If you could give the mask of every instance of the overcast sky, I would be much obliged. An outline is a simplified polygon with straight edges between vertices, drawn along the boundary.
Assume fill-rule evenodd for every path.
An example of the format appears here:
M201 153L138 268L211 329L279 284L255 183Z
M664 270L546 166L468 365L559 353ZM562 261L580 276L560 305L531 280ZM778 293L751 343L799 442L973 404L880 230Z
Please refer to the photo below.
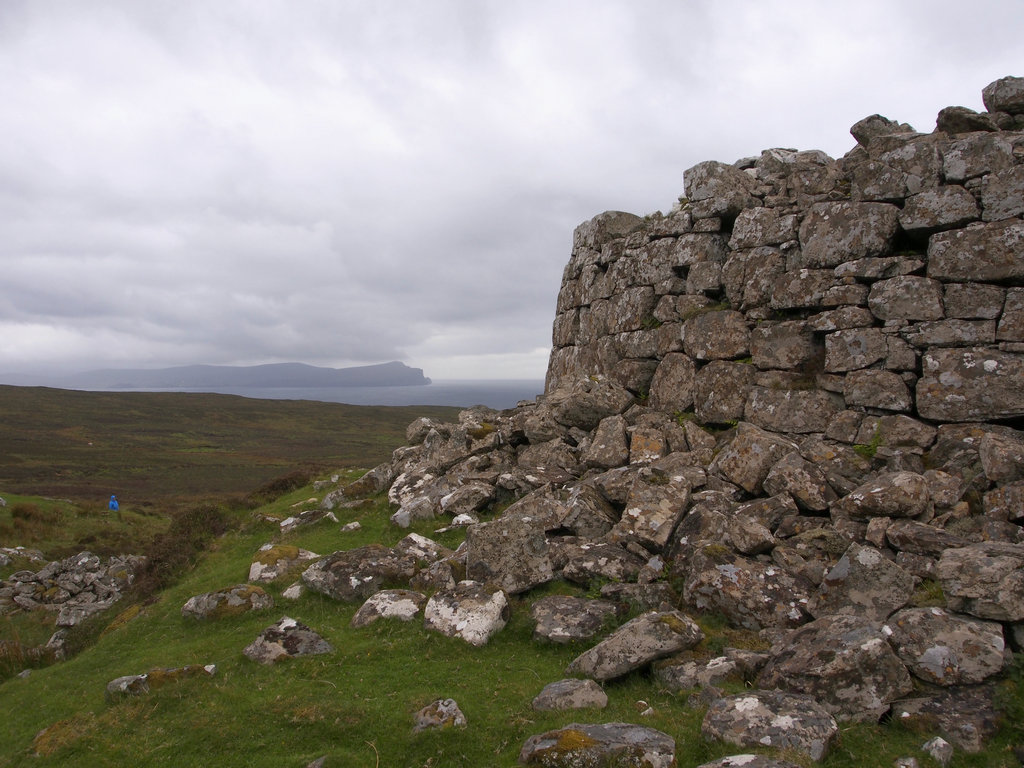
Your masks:
M732 161L777 146L824 150L836 158L855 146L848 127L875 111L931 132L940 108L956 104L982 111L981 88L1002 75L1024 75L1024 17L1020 0L811 2L756 0L536 0L1 0L0 10L0 372L297 361L332 367L402 360L436 379L544 377L556 297L575 225L605 210L668 211L683 191L682 171L702 160Z

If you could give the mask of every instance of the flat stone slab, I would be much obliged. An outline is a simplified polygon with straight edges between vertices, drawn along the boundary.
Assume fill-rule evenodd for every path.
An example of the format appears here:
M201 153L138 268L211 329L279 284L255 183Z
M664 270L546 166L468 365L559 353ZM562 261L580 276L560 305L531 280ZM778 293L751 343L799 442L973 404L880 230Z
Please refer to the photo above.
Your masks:
M814 760L823 760L840 730L833 716L811 696L777 691L751 691L743 694L719 699L711 704L702 723L702 733L706 739L716 739L742 747L769 746L781 749L793 749L807 754Z
M569 678L549 684L533 699L532 706L533 710L562 710L592 708L601 709L605 708L608 703L607 695L598 683L589 679L573 679Z
M548 768L578 768L582 766L615 766L619 768L670 768L675 765L675 741L665 733L646 727L620 722L603 724L570 724L564 728L533 736L526 741L520 753L519 762L529 765L539 765Z

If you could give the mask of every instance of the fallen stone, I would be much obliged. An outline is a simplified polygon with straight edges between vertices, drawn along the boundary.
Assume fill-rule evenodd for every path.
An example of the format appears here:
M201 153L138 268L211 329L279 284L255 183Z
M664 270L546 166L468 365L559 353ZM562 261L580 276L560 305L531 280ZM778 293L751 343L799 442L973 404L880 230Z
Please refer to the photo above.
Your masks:
M416 713L414 717L414 725L413 732L416 733L428 730L443 730L456 727L466 727L467 719L454 699L442 699L431 703Z
M678 611L657 612L653 611L641 615L624 624L597 645L577 657L567 668L567 674L592 678L599 681L614 679L646 666L653 661L693 647L703 640L704 634L692 619Z
M582 766L615 766L623 768L671 768L676 764L674 740L665 733L642 726L618 722L603 724L571 724L561 729L530 737L524 744L519 755L519 762L529 765L539 765L548 768L578 768Z
M410 590L400 589L398 590L385 590L375 593L360 607L353 617L350 623L352 627L365 627L382 618L391 618L403 621L411 621L419 614L427 600L426 596L421 593Z
M701 730L706 740L716 739L741 747L768 746L779 749L787 749L806 754L813 760L820 761L826 757L839 732L838 725L830 713L810 696L779 691L750 691L738 695L719 699L711 704L702 722Z
M350 602L362 601L386 587L408 582L416 572L416 558L376 543L351 550L338 551L309 566L302 574L302 581L312 590L341 601Z
M937 730L946 739L968 753L978 753L984 749L987 741L996 733L1004 718L995 707L995 688L988 684L974 686L954 686L931 696L900 700L892 704L892 721L903 723L905 727L933 733Z
M267 628L248 646L243 650L243 654L254 661L264 664L272 664L282 660L307 655L316 655L330 653L335 649L330 644L307 626L285 615L278 623Z
M532 701L532 708L539 711L548 710L556 710L561 711L573 709L604 709L608 703L607 695L598 683L593 680L585 679L574 679L570 678L548 684Z
M297 571L300 566L321 557L315 553L291 545L275 544L264 544L254 557L249 571L248 582L272 582Z
M553 595L536 600L530 608L531 617L535 623L533 634L534 639L563 644L590 639L605 629L624 613L621 605L605 600L596 600L564 595Z
M261 587L247 584L241 584L229 588L191 597L181 609L182 616L198 619L218 619L230 616L240 615L247 612L269 609L274 605L272 597L268 594Z
M461 581L453 589L436 593L428 601L424 610L424 625L426 629L463 640L475 646L485 645L491 637L505 626L509 617L509 608L506 596L500 589L487 587L474 581Z
M884 557L878 549L861 545L854 542L839 560L825 575L819 586L818 592L809 600L808 611L817 618L826 615L846 614L862 616L872 621L882 621L908 603L914 591L914 577L890 560Z
M889 633L889 641L912 673L924 681L945 686L980 683L1003 669L1005 648L1002 626L995 622L983 621L956 616L936 607L903 609L891 616L886 623Z
M1014 622L1024 620L1024 545L999 542L984 542L942 552L935 574L940 581L949 607L953 610L984 619Z

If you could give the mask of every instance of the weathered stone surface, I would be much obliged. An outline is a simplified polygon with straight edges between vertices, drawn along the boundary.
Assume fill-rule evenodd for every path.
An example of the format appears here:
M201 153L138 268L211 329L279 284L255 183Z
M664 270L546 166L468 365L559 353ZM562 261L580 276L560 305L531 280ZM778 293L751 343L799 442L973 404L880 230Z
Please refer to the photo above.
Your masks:
M537 640L544 640L561 644L590 639L605 629L623 614L622 605L606 600L596 600L564 595L553 595L536 600L531 606L530 613L535 623L533 637Z
M852 492L838 501L833 507L833 514L842 514L857 519L863 519L871 517L892 517L897 518L916 517L929 509L931 502L927 482L924 477L915 473L902 471L883 473L858 487Z
M826 615L846 614L860 616L873 621L882 621L907 604L913 594L914 582L913 576L893 562L884 557L878 549L861 545L854 542L833 567L826 573L819 586L818 592L809 600L808 611L817 618Z
M972 319L1000 319L1007 293L1006 289L999 286L981 283L946 283L943 302L947 318Z
M687 196L693 203L705 203L698 207L701 218L724 216L733 218L743 210L757 204L756 199L751 195L752 179L747 174L731 165L715 161L704 161L684 171L684 184Z
M813 511L825 511L838 498L835 492L828 483L824 473L816 466L802 457L799 453L794 451L773 465L762 484L765 493L774 495L787 492L801 509Z
M963 538L946 530L914 520L894 520L885 527L885 539L893 549L924 556L937 557L946 549L966 546L969 542Z
M798 768L797 764L759 754L741 754L725 757L702 764L696 768Z
M244 655L253 660L265 664L272 664L282 660L298 656L331 653L334 649L330 644L314 631L302 623L285 615L278 623L267 628L248 646L243 651Z
M606 378L598 376L579 379L572 384L549 394L547 399L556 422L569 427L576 427L588 431L596 427L603 418L621 413L633 402L634 396L625 388Z
M426 629L439 632L447 636L459 638L475 646L485 645L491 637L505 626L509 617L509 608L507 598L501 590L487 587L474 581L461 581L452 589L434 594L428 601L424 611L424 625Z
M879 328L852 328L839 330L826 336L825 341L825 371L830 372L843 372L865 368L886 358L889 352L888 340Z
M695 360L725 360L743 357L749 355L750 331L743 314L734 310L720 310L700 314L685 321L682 330L682 340L684 349L687 355Z
M1011 418L1024 415L1024 387L1019 386L1024 377L1024 355L977 347L965 349L930 349L923 355L923 376L916 384L916 402L919 413L924 418L936 421L967 421Z
M894 613L886 623L889 633L889 640L902 660L913 674L928 682L945 686L980 683L1003 669L1005 648L1002 626L996 622L975 620L951 614L937 607L929 608L907 608Z
M575 227L573 235L574 250L586 248L598 249L607 242L623 237L641 228L643 224L643 219L633 214L619 211L606 211Z
M700 546L689 558L683 596L685 604L699 611L719 612L728 618L733 625L753 630L759 630L768 627L791 627L803 623L807 617L805 609L811 587L811 583L800 577L795 577L776 565L740 556L719 543Z
M998 542L984 542L942 552L935 574L941 582L948 605L951 609L985 619L1014 622L1024 620L1024 545Z
M626 464L629 458L629 448L626 430L626 420L620 415L615 415L602 419L595 431L593 439L583 457L584 463L589 467L603 469L609 469Z
M1024 214L1024 166L1019 166L983 177L981 192L982 216L984 221L997 221Z
M1024 288L1009 288L1006 293L1006 298L998 324L996 337L997 341L1008 342L1024 342Z
M349 602L363 601L384 587L407 582L416 573L416 561L414 557L376 543L361 548L339 551L320 560L307 568L302 574L302 581L308 588L339 600Z
M680 353L668 353L661 361L651 382L649 401L651 407L668 412L688 410L693 402L694 379L696 370L693 360L687 355Z
M726 295L732 306L745 310L766 305L770 302L775 283L785 270L785 258L777 247L760 247L749 250L734 251L724 263L722 277Z
M998 133L979 133L962 137L950 143L943 153L943 170L947 183L957 183L1011 167L1015 164L1013 144L1009 139Z
M1024 114L1024 78L1008 76L997 80L989 84L982 89L982 99L987 111L992 112L1005 112L1011 114Z
M576 679L570 678L548 684L532 701L532 708L539 711L550 710L556 710L561 711L573 709L604 709L608 703L608 696L595 680L585 679Z
M721 450L709 469L752 494L760 493L762 484L773 465L796 448L796 444L780 436L766 431L752 424L741 422L737 427L736 433L732 440Z
M610 580L625 582L634 581L646 562L641 558L618 545L605 543L583 544L577 553L570 558L563 569L562 574L568 580L583 584L588 584L595 579Z
M685 474L649 468L638 474L626 500L626 505L621 518L610 533L610 540L623 542L634 541L655 551L661 551L667 545L676 526L686 512L689 500L691 485Z
M758 678L758 686L767 689L775 688L811 695L836 718L869 721L875 721L887 711L891 702L910 692L912 685L910 675L888 643L881 624L859 617L847 616L825 616L790 632L772 650L772 657Z
M928 278L906 275L876 282L871 288L868 300L869 308L875 316L882 320L936 320L945 317L942 304L943 288L939 281Z
M359 628L367 626L382 618L391 618L403 621L410 621L417 617L428 599L421 593L410 590L400 589L398 590L383 590L370 596L355 614L350 622L351 626Z
M703 633L693 620L678 611L657 612L653 611L638 616L620 627L597 645L577 657L567 668L567 674L588 677L600 681L614 679L646 666L653 661L693 647L704 639Z
M825 306L826 296L836 283L836 279L832 269L801 269L787 271L777 276L771 285L770 302L771 309L784 310Z
M466 727L467 719L454 699L439 699L426 706L415 714L413 733L429 730L442 730L457 727Z
M982 750L986 741L995 734L1003 718L997 711L994 702L995 691L992 686L984 684L976 686L955 686L932 696L901 700L893 703L892 718L910 728L920 728L925 732L939 731L944 737L967 752L976 753Z
M1011 482L1024 479L1024 433L1007 430L1003 432L987 432L981 439L979 445L979 455L985 475L990 480L997 483Z
M930 233L963 226L980 218L981 214L974 196L961 186L951 185L934 189L930 189L909 197L899 215L899 222L904 231L912 233Z
M877 113L864 118L853 125L850 129L851 134L861 146L866 147L870 146L874 140L883 137L899 134L913 133L913 129L908 124L900 124Z
M991 282L1005 280L1019 280L1024 277L1024 223L1018 219L1010 219L934 235L929 239L927 273L930 278L953 282Z
M694 413L702 423L724 423L742 418L747 397L757 371L755 367L744 363L717 360L712 361L701 367L694 378L693 393Z
M247 584L241 584L229 588L191 597L181 609L182 616L198 619L217 619L229 616L240 615L245 612L264 610L274 606L273 599L261 587Z
M847 406L861 406L892 411L911 411L912 401L910 391L902 377L891 371L869 369L852 371L846 375L843 387L843 396Z
M739 213L734 223L732 235L729 245L733 250L780 244L797 238L797 217L792 214L781 214L776 209L758 207L748 208Z
M507 515L493 521L470 526L467 532L467 577L472 580L495 585L508 594L517 594L549 581L554 577L544 527L524 521L520 515Z
M824 350L816 341L807 324L801 321L760 324L751 331L750 348L753 365L761 369L789 369L796 368L809 362L821 354Z
M744 411L744 416L747 421L759 427L776 432L799 434L824 432L832 418L843 408L833 395L821 390L783 389L754 386L750 391Z
M968 108L960 106L951 106L940 109L936 121L936 131L941 131L951 135L970 133L978 131L997 131L998 128L991 118L984 114L980 114Z
M800 227L799 233L803 260L806 267L834 267L844 262L860 258L886 255L898 227L898 207L882 203L865 203L834 202L814 205Z
M834 717L811 696L779 691L754 691L721 698L711 704L702 722L701 731L706 739L716 739L741 747L769 746L774 748L792 750L808 755L813 760L823 760L840 732Z
M548 768L577 768L581 766L595 766L612 765L623 768L671 768L676 764L674 739L662 732L642 726L624 723L590 724L573 723L561 729L530 737L521 749L518 762L530 765L539 765Z

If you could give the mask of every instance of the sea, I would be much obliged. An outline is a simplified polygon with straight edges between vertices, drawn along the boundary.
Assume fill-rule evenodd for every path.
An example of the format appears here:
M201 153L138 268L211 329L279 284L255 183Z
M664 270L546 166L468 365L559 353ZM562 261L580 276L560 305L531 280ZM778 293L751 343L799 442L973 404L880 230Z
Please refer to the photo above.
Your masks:
M477 404L496 409L514 408L520 401L532 400L544 392L544 382L531 380L440 380L427 385L379 387L313 387L279 388L248 387L149 389L144 391L207 392L236 395L259 399L278 399L309 400L357 405L390 406L432 405L468 408ZM143 391L126 389L118 391Z

